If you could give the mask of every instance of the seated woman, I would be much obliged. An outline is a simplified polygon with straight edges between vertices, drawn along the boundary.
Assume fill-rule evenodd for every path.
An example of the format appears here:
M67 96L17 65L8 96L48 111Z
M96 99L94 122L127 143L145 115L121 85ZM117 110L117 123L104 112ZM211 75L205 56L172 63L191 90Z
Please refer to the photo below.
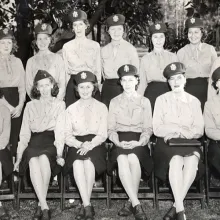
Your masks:
M152 168L152 161L147 144L152 134L152 113L150 101L146 98L138 94L136 91L139 81L136 67L132 65L128 64L120 67L118 71L120 82L123 88L123 93L112 99L110 103L108 125L108 132L109 138L114 144L109 157L108 171L111 172L118 164L119 177L124 188L129 197L129 199L118 213L121 216L126 216L134 214L136 220L143 220L147 219L146 215L143 210L138 199L138 192L141 175L141 166L146 174L150 175Z
M213 83L212 84L215 90L217 95L213 96L206 102L204 111L205 129L206 135L211 139L209 144L208 151L208 159L211 165L212 165L216 168L219 173L220 171L220 159L219 161L220 153L220 117L219 113L220 101L219 88L220 90L220 67L213 71L212 78Z
M73 175L81 197L83 203L81 207L80 211L76 217L76 219L83 219L90 220L94 219L95 212L90 200L93 187L95 180L95 174L99 175L106 171L106 156L107 152L104 143L107 138L107 121L108 111L105 105L94 98L95 94L98 90L98 84L96 76L91 71L82 71L75 75L76 91L81 98L68 107L65 113L65 123L61 122L61 127L64 126L65 132L65 141L69 148L65 162L64 171L64 175L67 175L70 170L73 169ZM62 157L62 152L59 148L59 153L58 157Z
M10 152L7 147L7 146L9 143L10 134L11 126L11 117L10 110L4 105L0 103L0 186L2 182L2 179L6 177L13 172L13 167L12 156ZM0 204L0 219L8 219L10 218L7 212L3 207L1 201ZM4 98L3 97L3 93L1 89L0 90L0 99Z
M164 70L163 74L167 79L172 91L166 93L158 97L156 100L153 118L153 128L154 134L158 137L153 156L154 161L155 175L159 178L165 181L167 178L167 172L169 177L169 181L174 197L175 203L163 219L167 220L172 219L182 220L186 219L184 212L183 202L186 195L196 176L198 168L198 164L201 165L201 159L202 153L199 147L193 146L183 147L185 146L169 146L167 142L172 138L193 139L198 139L203 135L204 129L204 123L202 114L200 101L195 97L185 92L184 88L186 81L185 74L185 68L183 64L179 62L175 62L168 65ZM202 166L199 166L199 172L201 170Z
M46 200L49 183L51 176L51 171L54 176L60 171L59 167L56 162L57 151L54 145L55 137L54 130L57 118L65 109L65 103L57 99L56 97L59 91L57 84L52 76L47 72L39 69L34 79L33 87L31 93L31 97L33 100L27 103L24 113L20 135L20 140L17 151L17 160L14 166L14 170L19 170L20 175L24 175L27 168L29 165L30 173L30 177L39 202L33 219L39 219L46 220L50 219L50 211Z

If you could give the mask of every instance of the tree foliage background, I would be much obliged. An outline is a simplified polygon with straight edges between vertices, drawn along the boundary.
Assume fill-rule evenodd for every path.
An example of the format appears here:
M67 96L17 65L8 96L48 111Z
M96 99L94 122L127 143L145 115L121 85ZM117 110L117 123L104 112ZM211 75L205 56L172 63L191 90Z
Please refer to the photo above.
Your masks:
M105 21L108 16L115 13L120 13L126 16L126 39L136 46L142 46L146 47L150 44L148 38L149 34L148 27L154 22L163 20L162 7L157 0L15 0L1 0L0 5L0 26L3 27L10 26L19 31L26 27L29 33L29 37L33 39L33 34L34 26L39 22L49 22L53 28L53 39L52 50L56 51L60 49L64 43L74 38L71 25L69 24L67 16L69 11L74 8L79 8L86 11L88 15L90 26L87 33L90 37L104 45L108 39L108 36L105 32ZM220 6L220 0L192 0L189 7L186 9L188 17L199 16L203 18L205 22L205 29L204 41L219 47ZM169 36L168 45L168 49L175 51L187 43L187 39L184 33L180 36L176 36L174 28L173 30L167 23ZM176 0L167 0L171 2Z

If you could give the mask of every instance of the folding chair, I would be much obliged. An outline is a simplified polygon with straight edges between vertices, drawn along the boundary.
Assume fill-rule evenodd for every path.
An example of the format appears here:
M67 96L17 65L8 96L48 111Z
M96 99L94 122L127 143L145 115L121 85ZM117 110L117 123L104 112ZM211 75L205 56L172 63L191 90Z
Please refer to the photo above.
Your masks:
M80 199L80 194L77 188L73 175L72 171L71 169L70 173L65 176L64 175L63 194L63 206L65 209L65 199ZM109 183L110 179L107 174L106 171L105 173L98 177L96 180L100 180L102 181L102 185L100 186L94 186L93 189L91 197L91 199L105 199L107 207L109 208ZM64 151L65 158L68 151L68 147L65 147ZM106 148L108 148L108 144L106 142Z
M26 173L23 177L19 177L18 182L17 202L17 207L19 210L20 206L20 200L23 199L37 199L37 197L35 193L31 182L29 173L29 169L27 169ZM63 177L62 173L59 173L58 176L58 184L57 186L53 186L52 183L52 177L49 186L47 195L47 199L59 199L60 201L60 207L62 211L63 209Z
M209 206L210 197L211 198L215 198L219 199L220 197L220 184L219 180L220 180L220 175L216 169L208 162L208 146L210 142L210 141L208 138L206 141L205 155L206 165L206 189L207 205ZM217 180L219 183L219 184L213 184L213 179Z
M174 200L171 188L168 182L169 181L164 182L160 180L155 176L155 193L156 207L158 210L159 206L159 201L162 200ZM193 184L190 188L185 199L186 200L199 200L201 204L201 208L203 209L205 205L205 190L204 183L202 179L196 181L195 180ZM206 150L206 146L204 143L202 146L203 140L201 143L201 147L203 147L203 154ZM153 149L156 144L154 141L153 145ZM204 181L206 177L206 175L205 174Z
M152 200L153 202L153 207L155 207L155 186L154 179L155 181L154 175L154 171L152 171L151 177L147 178L142 171L142 178L140 184L138 195L138 199ZM118 171L119 170L115 169L109 182L109 202L111 206L111 200L114 199L128 199L128 196L125 191L120 181L118 174ZM109 144L111 145L108 149L108 156L110 153L110 149L112 145L113 144ZM151 142L149 142L149 146L151 150Z

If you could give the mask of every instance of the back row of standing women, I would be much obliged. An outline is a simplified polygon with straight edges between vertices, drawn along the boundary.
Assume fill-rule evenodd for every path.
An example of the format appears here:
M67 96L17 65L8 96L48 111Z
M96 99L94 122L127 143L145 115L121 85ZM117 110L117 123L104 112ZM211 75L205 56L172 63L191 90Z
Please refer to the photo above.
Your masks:
M93 83L97 81L99 88L95 94L95 99L100 100L108 106L111 99L132 87L126 85L132 81L134 86L138 86L134 78L122 79L128 73L136 77L139 64L139 59L135 48L123 39L125 17L119 14L111 16L107 19L108 32L111 37L111 42L100 50L99 44L86 38L85 34L88 24L86 13L80 10L74 10L69 15L75 34L75 39L65 44L63 48L63 60L59 55L49 52L52 30L50 24L39 24L35 29L37 46L39 50L37 54L27 61L26 75L19 59L10 54L13 47L13 36L10 30L5 29L0 32L0 48L1 60L0 85L5 99L0 100L12 111L12 129L11 134L12 152L15 157L23 106L26 92L31 99L40 99L40 103L35 101L27 105L20 138L19 156L17 160L19 165L23 152L28 144L33 147L43 141L41 145L50 145L54 138L51 132L56 118L64 108L63 102L58 102L54 105L40 98L49 94L47 88L53 89L53 94L57 92L53 79L49 82L41 80L49 78L51 74L60 88L57 96L59 100L65 99L67 107L79 99L78 95L74 89L77 85L80 98L87 96L90 87L79 87L80 83L89 79ZM179 74L185 73L186 79L186 91L199 98L203 107L207 98L208 80L213 63L218 61L216 53L213 47L201 42L202 34L202 21L196 17L186 20L186 26L188 30L188 38L190 43L178 51L177 55L164 50L166 38L166 26L161 23L150 26L152 46L152 51L142 58L139 72L140 78L139 92L149 98L153 110L156 97L170 90L166 78L170 79L172 75L166 76L163 72L167 65L170 72L179 70ZM87 134L93 134L97 124L101 123L100 119L88 117L89 113L95 111L94 105L85 106L82 102L79 107L75 106L74 115L69 117L73 120L69 127L75 127L79 130L73 135L77 138L67 138L68 145L78 146L80 155L88 154L87 152L103 142L103 132L102 128L95 137ZM119 117L111 117L109 138L117 146L130 149L135 148L139 161L144 161L149 153L144 153L135 147L146 145L152 132L150 127L146 129L145 134L141 134L138 127L131 128L126 121L132 120L118 110ZM140 170L137 166L131 172L130 179L125 178L126 170L122 169L124 163L137 165L136 157L131 156L127 157L118 156L125 153L116 148L112 153L113 160L117 159L121 180L130 198L129 206L124 207L122 216L125 210L134 213L136 219L146 219L136 196L140 179ZM38 175L31 175L41 208L37 210L36 215L42 216L41 210L48 210L45 198L50 174L50 170L45 169L49 161L44 157L40 157L39 153L32 149L25 154L25 162L21 165L25 168L28 162L33 174L39 171L39 167L42 167L45 186L39 187L42 183ZM131 100L122 95L112 101L112 109L116 110L119 105L134 102L132 109L128 108L128 113L137 124L150 124L151 111L147 100L136 94ZM89 204L88 199L91 193L91 184L79 189L86 209L82 209L78 219L84 218L85 211L89 215L88 219L92 219L94 211ZM198 163L198 159L194 157L190 160L173 159L172 173L181 173L174 168L179 166L175 163L187 165ZM90 170L90 183L92 183L94 171L88 168L92 166L86 159L87 163L76 162L74 170ZM185 195L179 196L179 190L175 188L176 195L175 213L183 212L182 200ZM199 124L199 131L189 135L185 130L180 132L184 133L184 137L188 135L190 139L201 137L203 124ZM192 172L188 175L189 179L185 186L187 191L196 172L191 168ZM169 139L164 129L155 130L157 136ZM85 177L79 172L76 178L78 188ZM186 96L182 97L188 104L188 100L194 100L194 105L199 109L196 99ZM76 159L76 152L72 152L73 156L65 162L69 162L71 166ZM50 159L54 149L50 151L42 150L41 154L45 154ZM201 153L197 148L190 155L199 158ZM144 109L146 110L143 120L136 116ZM80 126L81 119L87 119L86 132L84 126ZM175 78L171 80L180 81L181 87L184 83L184 77ZM168 102L167 96L164 100L159 99L159 106ZM156 123L160 125L162 115L158 115ZM170 153L165 167L169 165L170 158L174 155ZM185 65L186 70L178 63L174 62L178 60ZM180 87L180 85L170 83L171 88ZM123 132L116 134L113 127ZM188 151L182 151L181 156L187 155ZM122 87L118 84L118 78L121 78ZM99 153L94 155L103 155L103 147ZM102 113L106 111L102 105L98 110L102 109ZM47 219L48 212L44 212L43 216ZM50 113L52 115L48 118L42 117ZM39 155L39 160L30 159ZM174 132L173 137L181 135ZM93 119L93 123L88 123L89 119ZM59 146L59 137L55 140ZM178 187L173 181L173 188ZM137 106L143 106L142 110L137 108ZM149 169L151 164L144 165ZM104 82L101 90L102 77ZM133 181L134 186L128 185ZM202 115L198 111L197 117ZM81 142L86 143L83 148ZM160 161L161 151L159 155L158 161ZM129 134L132 129L136 131ZM98 160L101 164L103 158ZM127 106L122 106L125 111ZM57 136L62 135L62 130ZM55 162L53 157L50 162ZM95 74L95 80L91 72ZM163 171L161 179L165 175ZM189 110L186 104L185 109ZM167 119L170 116L166 113ZM42 131L50 130L46 133ZM93 157L92 153L89 157ZM62 164L62 160L58 163Z

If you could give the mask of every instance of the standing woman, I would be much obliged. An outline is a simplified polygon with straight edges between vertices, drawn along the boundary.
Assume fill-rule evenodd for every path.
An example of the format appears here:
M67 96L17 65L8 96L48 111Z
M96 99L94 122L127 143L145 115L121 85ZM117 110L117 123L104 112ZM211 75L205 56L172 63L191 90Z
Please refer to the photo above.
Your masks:
M1 184L3 179L5 178L13 172L13 166L12 157L10 152L7 147L7 146L9 143L10 134L11 126L11 116L10 111L4 104L0 103L0 186ZM3 219L8 219L10 218L7 212L3 206L2 207L2 203L0 200L0 218ZM0 101L3 97L3 93L1 89L0 90Z
M201 163L202 152L200 148L196 146L169 146L168 143L170 139L176 138L182 141L189 139L198 139L203 135L204 129L204 123L202 114L200 100L184 91L184 87L186 82L185 73L185 68L183 64L179 62L175 62L168 65L165 69L163 74L167 79L172 91L166 93L158 97L155 104L153 119L153 130L156 137L157 135L157 142L155 147L153 156L154 162L155 175L162 180L166 181L168 176L170 185L172 190L175 202L173 206L164 217L164 220L176 219L179 220L185 220L184 207L183 202L191 185L194 181L197 174L197 169L201 175L202 161Z
M214 88L216 94L213 96L206 102L204 110L205 130L207 137L211 139L210 140L208 148L208 159L211 165L215 167L219 173L220 171L220 159L219 161L220 155L220 117L219 113L220 105L220 96L219 92L220 88L220 67L219 67L213 72L212 77L212 85Z
M140 69L140 84L138 88L138 92L143 95L149 99L151 103L152 109L154 109L154 105L157 97L171 90L170 89L166 79L163 75L163 71L166 66L171 63L177 61L177 57L176 54L170 52L164 49L164 45L166 44L166 35L167 29L165 23L158 23L149 27L151 37L151 52L146 54L141 60Z
M34 79L36 74L37 74L38 70L44 70L51 74L54 78L58 84L59 90L57 97L59 100L63 100L65 95L66 83L66 75L65 71L64 62L61 56L57 54L51 52L49 48L51 41L52 28L50 24L44 23L42 24L38 24L35 28L36 44L39 50L36 55L35 55L28 60L26 68L26 90L29 97L31 98L31 91L33 84Z
M56 162L57 151L54 145L55 141L55 136L59 138L59 134L54 133L54 130L58 116L65 110L65 103L56 98L59 91L57 84L52 76L47 72L39 69L34 79L33 86L31 92L31 97L33 100L27 103L24 113L20 135L20 140L17 151L17 160L14 166L14 170L18 171L21 176L25 174L29 165L31 181L38 199L39 203L34 215L33 219L37 219L46 220L50 219L50 211L46 200L48 188L51 176L51 172L55 176L60 170Z
M81 71L75 77L76 87L76 91L79 95L80 99L68 107L66 111L66 117L64 131L65 129L65 136L66 143L69 147L64 168L64 176L72 169L74 178L80 194L83 203L81 207L80 211L76 217L76 219L83 219L90 220L94 219L95 212L90 200L93 187L95 180L95 175L101 175L106 169L106 157L107 151L104 143L107 138L107 121L108 111L106 106L102 103L93 98L98 90L98 86L96 76L89 71ZM62 150L59 150L60 154L58 157L62 157Z
M12 117L11 124L10 144L12 145L11 150L12 155L15 156L17 147L22 118L21 113L24 105L26 93L25 88L25 72L21 60L13 55L15 51L16 43L12 31L8 29L0 30L0 87L3 93L4 97L4 102L11 110Z
M118 215L123 216L134 214L136 220L143 220L147 219L139 200L138 199L138 193L141 176L141 167L147 175L150 175L153 166L149 151L147 144L152 134L152 115L151 106L149 100L136 92L139 80L136 67L129 64L127 64L120 67L118 71L119 78L123 89L123 93L112 99L110 103L108 123L108 132L109 138L114 144L109 157L108 171L111 172L118 164L119 177L125 190L128 195L129 199L125 204L123 208L119 211Z
M111 42L101 49L101 54L103 73L104 82L103 84L101 98L103 103L108 107L109 107L110 100L123 92L123 90L119 82L117 72L120 67L125 64L131 64L138 68L139 68L139 58L135 47L128 42L123 39L123 35L125 31L125 26L124 28L125 21L125 17L120 14L116 14L109 17L106 22L107 24L108 32L111 38Z
M202 110L207 99L208 81L210 76L211 68L213 63L217 57L217 54L213 46L209 45L210 44L202 43L201 41L203 34L203 21L199 18L193 18L187 19L185 25L188 31L188 38L190 43L185 46L178 51L177 54L179 61L185 65L186 69L186 73L185 73L187 81L185 91L196 97L200 100L201 104Z
M84 11L80 10L74 10L69 13L69 18L72 23L72 27L75 34L75 39L68 42L63 46L63 57L67 74L67 80L68 82L66 90L65 102L67 107L72 104L78 100L74 91L74 80L78 72L86 70L93 72L96 76L98 81L98 85L101 86L101 64L100 51L100 47L98 43L92 40L86 38L86 31L89 26L89 23L87 19L87 15ZM100 92L97 90L95 98L100 101Z

